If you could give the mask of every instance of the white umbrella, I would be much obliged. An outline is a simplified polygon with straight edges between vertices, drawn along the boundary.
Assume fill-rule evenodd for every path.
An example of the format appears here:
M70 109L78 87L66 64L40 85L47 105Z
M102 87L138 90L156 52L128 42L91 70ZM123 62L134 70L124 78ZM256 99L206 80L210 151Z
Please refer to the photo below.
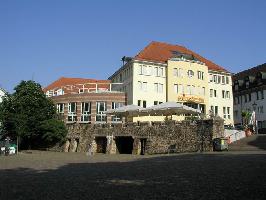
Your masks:
M141 111L143 113L148 113L151 115L166 115L183 114L197 114L201 113L201 111L179 103L173 102L166 102L161 104L149 107Z
M121 107L114 109L109 110L104 112L106 114L116 115L129 116L137 116L139 115L141 110L143 110L143 108L139 106L135 105L131 104L133 105L129 105Z

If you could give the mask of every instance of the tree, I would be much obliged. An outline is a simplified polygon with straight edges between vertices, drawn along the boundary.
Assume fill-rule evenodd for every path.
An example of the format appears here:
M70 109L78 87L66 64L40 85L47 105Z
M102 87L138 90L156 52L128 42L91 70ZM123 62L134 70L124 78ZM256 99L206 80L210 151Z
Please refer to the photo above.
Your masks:
M65 138L67 131L66 127L65 126L64 122L57 119L49 119L41 122L40 127L41 133L41 137L45 142L49 143L49 144L54 142L55 141L63 141Z
M252 114L248 111L242 111L241 114L243 121L243 126L246 128L248 128L248 124Z
M2 103L0 107L0 119L2 123L3 133L12 136L19 136L23 141L24 145L30 148L34 142L39 141L43 134L42 132L44 129L44 121L52 119L56 119L56 110L54 105L52 101L46 97L42 90L41 85L33 81L22 81L19 85L15 87L15 91L13 95L8 95L4 98ZM58 126L56 130L62 128L62 132L66 130L61 126ZM60 122L57 121L52 123L55 124ZM52 132L56 135L59 133ZM53 138L58 138L57 136Z

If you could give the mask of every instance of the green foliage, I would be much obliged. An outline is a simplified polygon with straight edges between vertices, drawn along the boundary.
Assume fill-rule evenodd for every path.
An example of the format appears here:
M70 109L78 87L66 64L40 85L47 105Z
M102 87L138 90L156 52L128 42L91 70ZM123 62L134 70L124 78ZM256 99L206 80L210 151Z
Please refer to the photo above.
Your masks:
M252 113L248 111L243 111L242 110L241 115L243 119L243 126L246 128L248 128L248 124L251 117Z
M42 121L40 125L41 134L42 139L49 143L53 142L62 141L66 137L67 131L66 127L65 126L64 122L56 119L47 119L49 120Z
M15 87L15 92L11 95L7 95L3 100L0 106L0 120L2 124L3 133L12 137L20 136L21 139L26 143L28 147L43 135L44 125L45 124L50 126L51 122L47 123L46 120L52 119L56 119L56 110L54 105L52 101L46 97L42 90L41 85L33 81L22 81L19 85ZM45 138L49 140L53 138L58 139L58 134L62 136L62 132L57 134L55 131L65 131L60 122L60 125L56 125L57 121L52 124L58 127L51 132L55 134L55 137L50 136ZM62 130L59 129L62 128Z

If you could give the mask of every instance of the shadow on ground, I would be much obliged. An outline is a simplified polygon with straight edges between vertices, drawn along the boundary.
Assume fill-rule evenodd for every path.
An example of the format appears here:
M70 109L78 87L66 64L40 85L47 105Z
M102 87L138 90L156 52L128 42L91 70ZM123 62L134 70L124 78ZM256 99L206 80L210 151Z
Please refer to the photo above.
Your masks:
M266 136L265 134L263 135L257 135L255 139L255 140L248 142L248 146L249 145L259 148L257 149L266 150Z
M3 200L23 199L27 200L58 199L85 199L92 200L113 199L117 200L144 199L205 199L265 199L266 189L266 159L265 155L254 154L250 155L210 154L191 154L187 155L166 156L140 159L136 161L124 162L78 163L72 163L62 166L57 169L42 171L25 168L20 168L5 170L0 170L0 199Z

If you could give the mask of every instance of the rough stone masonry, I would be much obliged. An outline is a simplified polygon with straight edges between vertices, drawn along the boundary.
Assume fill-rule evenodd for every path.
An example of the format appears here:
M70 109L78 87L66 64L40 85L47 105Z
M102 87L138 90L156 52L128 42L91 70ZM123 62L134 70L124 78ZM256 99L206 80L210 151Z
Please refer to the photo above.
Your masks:
M162 122L149 122L109 124L76 124L68 125L68 133L66 143L62 146L58 147L60 151L71 152L85 152L114 154L121 153L121 149L125 149L127 145L132 145L131 154L154 154L169 153L169 151L180 152L213 151L213 138L222 137L224 132L224 121L220 118L214 118L205 120L189 121L176 122L171 120ZM121 138L126 138L131 140L123 140L129 142L119 143Z

